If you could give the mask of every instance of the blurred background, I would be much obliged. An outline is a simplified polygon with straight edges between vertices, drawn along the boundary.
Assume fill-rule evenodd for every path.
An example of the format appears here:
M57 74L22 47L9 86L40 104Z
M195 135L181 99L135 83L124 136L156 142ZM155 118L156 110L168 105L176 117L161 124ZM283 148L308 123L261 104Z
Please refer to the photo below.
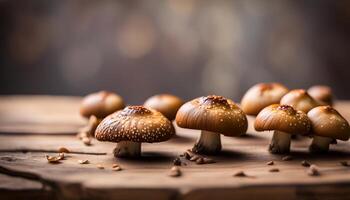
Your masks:
M244 92L255 83L277 81L285 84L290 88L306 88L314 84L326 84L332 87L337 97L341 99L350 98L350 0L332 0L305 1L293 0L255 0L213 1L205 0L95 1L0 0L0 94L38 94L83 95L103 89L117 92L131 104L141 104L149 96L158 93L172 93L188 99L207 94L223 95L239 101Z

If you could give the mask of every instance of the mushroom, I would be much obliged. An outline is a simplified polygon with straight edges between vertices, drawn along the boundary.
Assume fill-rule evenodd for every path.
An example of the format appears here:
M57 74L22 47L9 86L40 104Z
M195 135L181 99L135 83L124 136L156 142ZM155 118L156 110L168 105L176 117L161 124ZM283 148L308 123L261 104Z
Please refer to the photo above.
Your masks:
M329 86L321 85L317 85L310 87L308 90L308 92L314 99L318 101L323 105L328 105L332 106L333 102L333 97L332 90Z
M108 116L98 125L95 136L97 140L102 141L116 142L117 146L114 150L114 157L137 157L141 155L141 143L147 142L148 143L152 143L165 141L171 138L175 134L175 130L171 122L159 112L143 106L127 106L127 107Z
M274 154L282 154L290 152L291 134L297 134L306 135L310 133L311 123L307 116L304 112L295 110L294 108L288 105L273 104L265 108L257 115L256 120L254 126L257 131L274 131L273 136L271 142L269 146L269 151Z
M308 94L305 90L301 89L294 89L296 90L292 90L282 97L280 104L285 105L289 105L293 107L294 109L305 112L306 113L313 108L319 106L319 103Z
M90 94L83 98L83 99L80 106L80 114L84 117L89 119L89 122L85 130L90 136L94 136L94 132L97 126L101 121L104 118L108 115L116 111L124 108L125 106L122 98L118 95L114 93L106 91L101 91L99 92Z
M241 101L241 107L244 112L248 115L256 116L262 109L272 104L276 104L280 102L281 98L286 94L288 93L288 89L283 85L279 83L260 83L255 85L248 90L243 97Z
M176 116L176 122L179 127L193 129L201 130L201 134L200 137L194 146L192 150L197 153L212 154L218 153L222 149L221 143L220 134L231 137L235 136L239 136L245 133L248 125L246 116L242 110L231 100L220 96L211 95L204 97L200 97L188 102L181 106Z
M333 139L337 139L345 141L349 139L350 133L350 129L349 124L346 119L344 119L340 113L333 108L329 106L320 106L310 110L307 114L312 124L312 130L314 137L312 142L309 148L310 152L317 153L323 153L329 151L329 145Z
M149 98L145 101L144 106L147 107L151 108L160 112L171 121L173 121L175 118L178 110L183 104L183 99L182 101L179 97L169 94L158 94L160 95L156 95Z

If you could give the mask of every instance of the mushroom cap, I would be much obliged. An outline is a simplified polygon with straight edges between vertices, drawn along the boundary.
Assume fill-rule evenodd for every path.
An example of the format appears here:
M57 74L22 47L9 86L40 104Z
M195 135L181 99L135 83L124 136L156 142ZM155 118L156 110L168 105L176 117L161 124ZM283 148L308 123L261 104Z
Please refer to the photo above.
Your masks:
M176 118L176 122L179 127L193 129L204 130L213 132L220 133L226 136L239 136L245 133L247 129L248 124L246 116L244 112L231 100L225 98L221 96L210 95L197 98L184 104L177 113Z
M154 109L160 112L171 121L175 119L177 111L182 106L184 102L178 97L170 94L158 94L160 95L156 95L149 98L145 101L144 106L147 107Z
M342 140L348 140L350 135L350 128L349 124L346 119L344 119L340 113L333 108L329 106L320 106L310 110L307 114L312 123L312 131L315 135L325 137Z
M305 112L306 113L313 108L319 106L319 103L308 94L305 90L301 89L294 89L296 90L292 90L282 97L282 98L280 102L281 105L289 105L293 107L294 109Z
M275 130L285 132L291 134L297 134L306 135L310 133L311 127L311 123L307 116L304 112L295 110L294 108L288 105L273 104L265 108L257 115L254 126L257 131L266 131Z
M106 91L101 91L99 92L90 94L83 98L83 99L80 106L80 114L85 117L88 118L93 115L97 117L98 118L103 118L112 113L125 107L123 100L120 96L114 93Z
M264 108L272 104L274 104L279 103L281 99L284 95L288 93L288 88L283 85L279 83L260 83L255 85L248 90L243 97L241 101L241 107L242 109L246 114L255 116Z
M152 143L165 141L171 138L175 134L175 130L171 122L159 112L155 110L146 108L143 106L127 106L127 107L108 116L99 124L95 132L95 137L100 141L108 141L112 142L129 141L142 143L143 142Z
M319 101L323 104L328 105L332 105L333 103L333 97L332 90L329 86L321 85L317 85L310 87L308 90L309 95L315 99L315 100Z

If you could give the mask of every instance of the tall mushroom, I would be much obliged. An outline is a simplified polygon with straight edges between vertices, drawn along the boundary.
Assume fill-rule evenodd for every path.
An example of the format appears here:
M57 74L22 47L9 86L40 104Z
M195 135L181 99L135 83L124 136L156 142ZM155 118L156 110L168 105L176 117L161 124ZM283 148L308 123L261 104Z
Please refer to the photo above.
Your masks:
M285 105L289 105L293 107L294 109L305 112L306 113L313 108L319 106L319 103L308 94L305 90L301 89L294 89L296 90L292 90L282 97L280 104Z
M175 118L178 110L183 104L184 103L183 100L176 96L169 94L157 94L159 95L155 95L149 98L145 101L144 106L147 107L151 108L160 112L171 121L173 121Z
M244 112L248 115L256 116L262 109L272 104L276 104L280 102L281 98L286 94L288 93L288 88L283 85L279 83L260 83L255 85L248 90L243 97L241 101L241 107Z
M159 112L142 106L127 106L127 107L108 116L98 125L95 136L97 140L102 141L116 142L117 146L114 150L114 157L137 157L141 155L141 143L152 143L165 141L171 138L175 134L175 130L171 122Z
M114 93L106 91L101 91L99 92L90 94L83 98L83 99L80 106L80 114L84 117L89 119L89 122L87 126L84 130L85 131L91 136L94 136L94 132L97 126L103 118L112 113L125 107L123 99L118 95Z
M193 149L194 152L208 154L214 154L220 152L222 147L221 144L220 134L231 137L235 136L239 136L245 133L248 125L246 116L242 110L231 100L221 96L209 95L211 96L200 97L186 103L178 110L176 117L176 122L179 127L193 129L201 130L201 134Z
M312 125L312 130L314 137L312 142L309 148L310 152L317 153L321 153L328 152L329 148L329 145L333 139L337 139L345 141L349 139L350 133L350 128L349 124L346 119L343 118L340 113L333 108L329 106L319 106L309 111L307 115L311 121Z
M257 115L256 120L254 126L257 131L274 131L273 136L271 142L269 146L269 151L274 154L282 154L290 152L291 134L297 134L306 135L310 133L311 123L307 116L304 112L295 110L294 108L288 105L273 104L265 108Z
M318 101L323 105L328 105L332 106L333 102L333 97L332 90L329 86L321 85L317 85L310 87L308 90L308 92L314 99Z

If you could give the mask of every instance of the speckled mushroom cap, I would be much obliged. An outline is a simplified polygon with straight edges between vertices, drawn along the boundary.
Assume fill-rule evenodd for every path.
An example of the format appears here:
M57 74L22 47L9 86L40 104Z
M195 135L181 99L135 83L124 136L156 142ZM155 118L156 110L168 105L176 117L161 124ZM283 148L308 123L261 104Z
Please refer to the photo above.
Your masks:
M171 121L175 119L178 109L183 105L183 101L178 97L170 94L160 94L151 97L145 101L144 106L147 107L154 109L160 112Z
M288 93L288 89L283 85L279 83L260 83L255 85L248 90L243 97L241 101L241 107L242 109L246 114L255 116L264 108L272 104L274 104L279 103L281 99L284 95Z
M329 106L319 106L309 111L308 116L312 123L312 130L315 135L332 138L335 139L344 140L348 140L350 135L350 129L349 124L346 119L343 118L340 113L333 108Z
M313 108L319 106L319 103L308 94L305 90L301 89L295 89L297 90L292 90L282 97L280 104L285 105L289 105L293 107L294 109L305 112L306 113Z
M322 104L327 105L332 105L333 101L333 96L331 88L327 86L323 85L317 85L310 87L308 90L309 95L315 99L316 100L321 102Z
M177 113L176 118L176 122L179 127L193 129L203 130L215 132L223 134L227 136L239 136L245 133L248 125L246 116L242 110L231 100L220 96L210 95L212 96L200 97L195 99L191 101L186 103L181 107Z
M310 133L311 127L311 123L306 114L303 112L295 110L294 108L288 105L273 104L265 108L257 115L254 126L257 131L268 131L275 130L284 132L292 134L297 134L306 135Z
M171 122L159 112L152 109L149 109L142 106L127 106L127 107L108 116L100 123L96 130L95 135L96 139L101 141L120 142L120 141L145 142L149 143L165 141L169 139L175 134L175 130Z
M101 91L99 92L90 94L83 98L82 102L80 106L80 111L81 115L87 118L88 118L93 115L97 117L98 118L103 118L112 113L125 107L123 100L120 96L114 93L106 91Z

